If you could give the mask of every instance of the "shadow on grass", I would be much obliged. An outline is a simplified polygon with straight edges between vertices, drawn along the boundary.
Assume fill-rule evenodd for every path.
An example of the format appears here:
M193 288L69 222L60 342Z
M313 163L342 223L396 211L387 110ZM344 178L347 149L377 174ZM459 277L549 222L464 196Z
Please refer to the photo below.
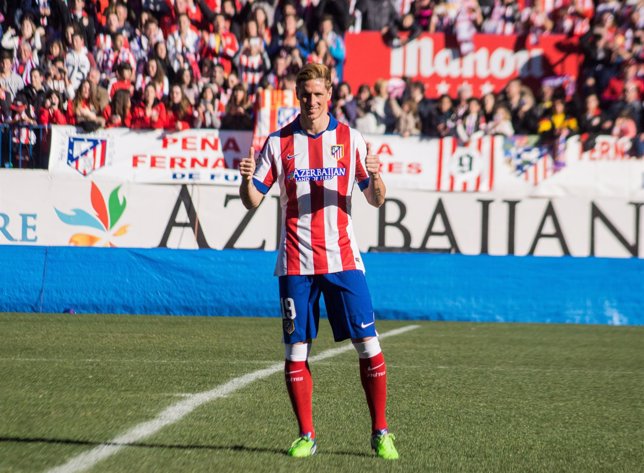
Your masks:
M237 451L259 453L285 454L285 450L256 447L250 447L243 445L195 445L173 444L147 443L137 442L129 443L101 442L89 440L48 438L4 437L0 437L0 443L49 444L71 445L96 447L99 446L115 446L141 448L156 449L201 450L226 451ZM358 452L329 450L325 450L320 454L327 455L364 457L370 458L374 456L363 452Z

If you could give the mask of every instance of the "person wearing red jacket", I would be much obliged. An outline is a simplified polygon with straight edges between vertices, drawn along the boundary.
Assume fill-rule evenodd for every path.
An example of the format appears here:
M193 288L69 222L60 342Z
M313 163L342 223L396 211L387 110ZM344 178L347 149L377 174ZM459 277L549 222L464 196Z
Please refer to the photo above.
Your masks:
M67 120L60 107L60 98L57 92L53 90L49 90L46 94L41 108L40 109L38 117L38 123L41 125L67 125Z
M193 108L184 94L180 85L176 84L171 87L167 110L167 116L164 128L167 130L174 130L178 131L188 129L192 127L194 117L193 114Z
M165 106L163 102L157 99L156 92L156 86L152 83L148 83L144 90L143 97L140 103L133 108L132 117L131 128L136 129L164 129L167 119L167 115Z
M106 106L103 112L103 117L105 120L105 128L126 127L130 128L132 119L131 108L131 101L130 94L127 90L119 89L114 94L111 103Z

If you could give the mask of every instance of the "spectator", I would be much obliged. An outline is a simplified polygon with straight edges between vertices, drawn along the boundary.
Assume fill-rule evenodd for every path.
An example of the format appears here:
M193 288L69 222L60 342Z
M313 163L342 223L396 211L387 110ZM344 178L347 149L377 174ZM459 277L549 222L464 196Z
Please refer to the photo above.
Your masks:
M356 10L360 11L361 23L361 30L368 31L379 31L385 36L388 32L390 27L396 23L398 15L391 0L357 0Z
M521 103L522 95L521 97L522 85L520 79L514 79L509 81L505 88L504 92L501 96L501 100L506 106L509 110L511 114L513 124L518 121L517 116L518 111L521 107Z
M578 124L576 118L566 111L566 105L564 99L560 97L555 97L553 101L553 105L551 113L543 117L540 121L538 127L538 132L545 140L555 140L566 137L578 131Z
M32 17L35 24L42 26L46 31L48 35L55 35L62 31L64 26L69 20L69 12L66 3L62 0L51 0L47 1L35 0L22 0L21 7L24 15L28 15Z
M221 129L246 130L251 130L253 123L250 111L251 105L249 101L245 86L242 84L238 84L233 87L231 96L226 106L226 111L221 121Z
M30 43L26 42L22 42L19 46L16 58L14 59L13 68L14 72L20 75L27 86L30 82L31 71L38 67L38 60L34 57Z
M131 99L129 91L125 89L118 89L113 95L111 103L103 110L103 116L106 128L121 127L131 127L132 120L131 105Z
M313 17L311 23L311 31L319 30L321 23L325 21L325 18L332 18L332 28L335 33L342 38L343 38L350 25L349 3L345 0L320 0L317 7L314 11Z
M288 73L288 66L287 55L283 53L277 55L274 59L273 63L273 67L264 77L262 86L265 88L280 89L282 83L284 79Z
M618 117L623 110L628 110L630 115L637 125L641 127L642 121L644 117L642 101L642 95L640 91L639 85L636 81L632 80L625 84L620 101L614 103L610 110L613 117Z
M536 113L535 106L535 99L531 90L526 86L521 87L520 98L516 112L513 118L513 126L515 134L524 135L534 134L537 130L539 118Z
M167 42L168 57L171 65L174 72L178 74L180 70L189 67L194 69L198 69L197 60L197 54L200 48L200 37L192 28L190 20L187 14L180 14L178 20L178 29L169 35Z
M483 96L481 100L482 106L482 110L486 123L490 123L493 119L495 111L496 105L496 96L492 93L488 93Z
M298 30L298 18L294 15L287 15L284 19L283 31L281 35L274 37L273 41L269 47L269 55L273 57L280 55L290 56L296 50L298 51L300 63L297 69L299 70L302 61L306 61L311 51L311 47L309 39L301 30ZM291 57L289 64L293 61Z
M99 110L103 110L108 104L110 100L110 97L107 90L100 84L100 71L96 67L92 67L88 75L88 82L89 80L93 95L96 99L96 101Z
M80 127L87 131L92 131L105 126L105 121L100 112L95 101L89 81L84 79L80 84L74 99L68 102L67 111L67 122Z
M29 44L31 48L37 64L39 54L43 47L42 41L45 34L44 28L40 27L36 27L33 16L28 14L23 14L21 21L20 35L17 35L15 30L10 26L2 37L1 44L3 48L12 51L14 56L17 56L19 48L23 43Z
M357 105L356 101L352 95L350 85L345 82L339 84L335 90L336 96L332 110L333 116L340 122L355 128L357 113Z
M118 22L118 28L119 32L123 34L126 39L130 40L133 36L134 29L128 20L129 12L127 4L121 1L117 1L115 8L116 13Z
M637 134L637 126L629 109L623 109L615 120L611 134L620 141L624 141L627 144L625 148L629 155L638 157L639 153L639 146L636 142Z
M65 55L65 50L62 41L59 39L53 39L48 44L47 49L42 66L43 70L48 70L52 62L56 59L61 59L64 63Z
M216 14L214 24L214 32L206 34L202 44L201 57L210 59L216 64L221 64L226 74L230 73L232 69L232 61L239 50L239 43L237 38L228 29L225 18L223 14Z
M585 102L585 111L579 121L579 132L585 135L584 137L587 142L591 143L590 148L594 146L595 138L601 134L608 134L612 127L612 121L608 119L607 115L600 110L599 105L598 95L592 94L586 97Z
M378 132L378 122L376 116L372 110L372 97L370 88L366 83L359 86L356 98L356 108L357 114L355 122L356 122L356 128L363 134L373 134Z
M462 0L459 7L456 12L453 29L458 43L461 56L466 56L474 50L473 38L483 21L483 18L477 0Z
M513 0L495 0L490 14L485 20L482 25L481 31L486 34L509 35L518 33L517 29L520 25L520 14L519 5ZM534 2L534 7L539 8L539 2Z
M137 75L135 86L135 90L142 90L149 84L154 85L156 92L156 97L161 100L169 94L169 82L162 67L160 67L156 58L152 57L147 60L144 70Z
M23 79L17 73L13 71L13 61L10 53L3 50L0 54L0 84L6 92L10 94L11 98L15 98L18 92L23 89L25 85Z
M441 138L454 135L456 124L456 117L451 98L446 95L442 95L439 99L435 118L436 128L439 137Z
M271 43L272 39L272 34L268 16L264 3L259 6L256 6L253 11L252 18L256 21L258 34L264 41L267 45Z
M134 92L134 87L132 81L132 68L129 62L122 62L116 66L116 77L110 80L107 89L108 94L111 100L118 90L126 90L131 96Z
M168 104L166 108L166 121L163 127L167 130L174 131L179 131L188 129L192 127L194 119L193 112L193 108L187 98L186 98L180 85L176 84L171 86Z
M57 58L52 61L48 70L45 75L45 87L49 90L55 90L61 95L61 100L66 102L69 99L74 97L75 92L69 79L67 76L67 72L64 66L64 60Z
M41 71L38 67L31 69L30 76L29 85L25 86L17 95L16 99L21 99L23 103L28 104L32 109L34 119L40 116L40 109L44 101L46 93L44 86L44 79Z
M65 66L72 90L76 91L80 85L86 78L89 72L91 66L87 55L87 51L82 34L77 32L72 35L73 48L66 54L65 61Z
M421 82L412 82L409 86L409 96L416 104L416 113L418 114L420 121L420 127L421 135L426 136L431 136L436 134L434 119L434 107L430 100L425 97L425 85Z
M91 45L95 44L96 38L96 29L93 17L89 16L85 7L85 0L69 0L69 10L71 18L71 23L77 32L78 31L82 34L85 45Z
M191 68L183 68L179 73L179 78L180 80L179 84L181 87L184 95L188 100L193 107L197 103L200 93L199 88L194 78L193 72Z
M453 22L448 9L447 5L445 3L441 3L436 6L433 12L430 22L429 33L451 33L453 26Z
M388 90L387 81L378 78L374 86L374 95L371 100L371 110L375 115L378 124L375 132L379 134L387 133L391 133L394 131L396 124L396 118L400 113L398 104L392 105L393 98L390 98Z
M462 117L457 119L456 129L456 133L461 142L465 144L469 143L472 138L482 135L486 128L486 124L481 104L477 98L470 98L468 101L468 111Z
M417 103L412 99L405 100L400 108L395 109L396 117L396 125L394 131L404 138L411 136L416 136L420 134L420 118L417 112ZM397 104L397 102L392 98L392 103Z
M5 89L4 85L0 80L0 123L5 123L8 121L10 113L10 107L12 98L9 92Z
M469 102L473 95L472 87L469 83L465 82L458 87L457 94L457 102L453 106L456 119L462 119L469 112L470 106Z
M332 60L323 59L323 63L336 71L338 83L343 81L343 74L346 51L344 41L342 38L334 29L333 17L326 15L320 20L319 32L315 33L312 40L316 44L322 40L326 43L326 48Z
M131 126L135 129L163 129L167 121L167 117L165 105L157 96L157 90L154 84L148 83L145 87L142 100L133 108L132 115L132 121Z
M38 123L41 125L66 125L67 121L61 107L61 101L58 93L54 90L50 90L46 92L44 100L38 116Z
M221 127L221 116L225 113L225 109L218 96L213 85L207 85L203 90L200 97L197 109L197 115L195 123L195 128L213 128L217 129Z
M170 82L174 82L174 78L175 74L170 63L167 53L167 48L165 42L159 42L154 45L152 58L156 59L156 62L160 69L162 69L164 76L166 76Z
M502 135L508 137L515 135L512 123L510 111L505 104L500 104L496 109L492 122L488 124L486 132L491 135Z
M422 32L428 32L430 27L430 23L434 7L434 3L433 0L416 0L412 3L410 12L414 18L414 24L416 24Z
M258 36L246 40L238 55L235 59L235 63L241 76L241 81L247 85L249 95L253 96L262 81L263 77L270 68L270 60L263 45L262 38Z
M627 82L632 82L637 87L639 96L644 96L644 79L637 76L638 64L633 60L628 60L621 64L621 74L610 79L606 88L602 94L602 101L613 102L620 100L623 96L624 87Z

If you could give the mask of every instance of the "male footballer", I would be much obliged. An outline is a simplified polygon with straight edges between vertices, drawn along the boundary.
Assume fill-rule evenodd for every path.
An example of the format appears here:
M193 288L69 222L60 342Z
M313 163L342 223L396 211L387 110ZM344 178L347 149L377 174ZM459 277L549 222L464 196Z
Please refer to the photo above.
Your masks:
M351 198L355 181L371 206L379 207L384 203L386 187L379 173L380 159L374 155L359 132L339 122L329 113L332 85L329 68L319 64L306 64L297 75L296 90L301 112L295 120L269 136L256 163L253 148L240 164L241 177L240 196L246 208L256 208L275 182L279 183L282 212L281 237L275 273L279 278L279 291L285 348L285 375L286 385L299 426L299 436L287 451L291 457L308 457L316 452L317 444L312 415L312 379L308 361L312 341L317 336L319 321L319 298L323 295L335 341L351 339L359 358L360 374L372 421L371 446L379 457L393 460L399 457L386 421L386 366L377 335L373 308L351 219Z

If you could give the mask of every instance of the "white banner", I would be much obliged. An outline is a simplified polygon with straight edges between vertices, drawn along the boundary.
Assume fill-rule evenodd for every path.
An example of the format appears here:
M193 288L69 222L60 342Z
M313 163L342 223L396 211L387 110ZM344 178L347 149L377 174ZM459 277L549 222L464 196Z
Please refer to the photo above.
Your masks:
M160 130L147 130L141 131L119 128L101 130L91 133L78 132L76 128L67 126L53 126L49 170L53 174L70 175L93 178L100 177L140 183L190 183L232 185L239 185L239 173L234 169L243 156L247 155L252 139L251 132L240 132L198 129L175 132Z
M52 177L45 171L0 170L0 244L115 246L119 247L230 248L276 249L279 227L278 197L274 189L256 211L247 212L242 205L236 188L192 185L144 185L125 181L94 178ZM379 210L369 206L358 191L353 200L354 227L362 251L423 251L471 254L561 256L644 257L643 199L571 197L546 198L528 198L520 194L433 193L389 189L386 203Z
M397 135L364 135L374 152L380 156L384 178L388 188L463 193L491 191L515 195L549 197L567 195L593 196L598 195L628 198L644 198L644 160L631 159L623 150L623 143L611 137L598 137L594 148L584 152L577 136L570 138L562 149L562 157L555 162L552 147L540 145L537 137L519 136L506 139L500 136L480 136L465 144L452 137L441 139L403 138ZM252 141L251 132L207 130L190 130L170 133L161 130L137 131L126 129L111 129L88 133L77 132L73 127L53 126L49 172L55 175L74 176L81 179L108 178L127 182L150 183L185 183L227 185L238 185L240 177L236 169L241 158L247 154Z

